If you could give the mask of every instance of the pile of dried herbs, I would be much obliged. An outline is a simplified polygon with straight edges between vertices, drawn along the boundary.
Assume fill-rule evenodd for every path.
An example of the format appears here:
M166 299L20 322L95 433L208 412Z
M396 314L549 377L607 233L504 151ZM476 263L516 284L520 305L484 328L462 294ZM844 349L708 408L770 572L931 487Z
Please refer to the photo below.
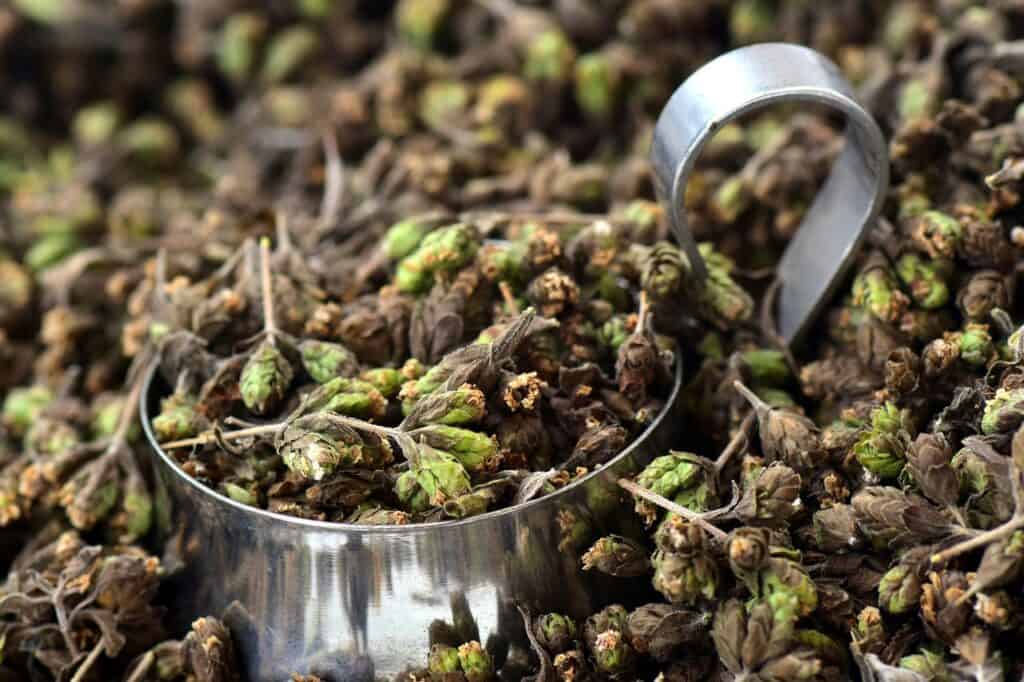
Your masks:
M608 459L652 419L672 382L666 350L686 367L687 436L625 486L623 513L638 513L651 530L649 539L593 538L582 568L651 583L656 602L610 606L580 623L556 614L523 614L534 651L502 656L468 637L437 642L410 679L487 680L529 667L536 680L1013 680L1024 675L1019 608L1024 586L1024 339L1017 281L1024 172L1024 8L1012 2L842 0L834 3L706 0L337 0L333 2L14 0L0 9L0 208L0 541L6 578L0 589L0 680L239 680L229 632L215 618L198 619L191 633L162 632L161 562L145 548L154 512L136 406L146 370L158 361L170 392L152 426L164 440L195 442L172 450L189 473L235 499L313 518L388 523L466 515L511 502L529 476L551 490ZM772 332L770 271L842 142L835 122L806 112L770 112L726 127L706 151L687 191L687 212L715 275L707 287L696 286L655 202L646 156L652 122L674 87L695 67L731 47L770 38L810 44L839 62L891 139L893 186L849 288L794 357Z

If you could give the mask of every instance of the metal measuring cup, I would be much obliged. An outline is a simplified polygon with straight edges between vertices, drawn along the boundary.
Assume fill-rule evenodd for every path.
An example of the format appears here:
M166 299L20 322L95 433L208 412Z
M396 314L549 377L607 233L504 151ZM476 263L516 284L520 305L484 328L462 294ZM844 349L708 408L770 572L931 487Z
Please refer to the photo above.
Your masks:
M149 423L158 399L170 391L154 369L142 394L141 418L154 455L157 486L157 524L174 601L170 623L180 631L196 616L221 613L234 634L249 680L279 682L292 672L315 673L329 680L373 680L422 663L437 619L446 618L463 637L483 641L499 666L514 648L527 649L518 604L537 612L557 611L581 618L612 601L631 601L631 593L650 586L582 572L579 558L590 541L611 532L639 538L644 531L633 516L620 510L633 502L616 484L677 443L683 366L677 361L674 386L663 412L629 447L596 472L548 497L461 521L394 527L376 527L308 521L242 505L191 479L158 444ZM779 324L790 341L802 331L839 276L877 209L887 182L885 148L876 126L850 96L850 89L830 61L806 48L776 44L749 47L723 55L693 74L672 97L656 127L652 155L660 192L670 204L673 226L699 277L707 271L686 226L680 203L686 177L703 143L721 124L761 104L794 98L824 102L842 110L851 122L846 148L783 260Z

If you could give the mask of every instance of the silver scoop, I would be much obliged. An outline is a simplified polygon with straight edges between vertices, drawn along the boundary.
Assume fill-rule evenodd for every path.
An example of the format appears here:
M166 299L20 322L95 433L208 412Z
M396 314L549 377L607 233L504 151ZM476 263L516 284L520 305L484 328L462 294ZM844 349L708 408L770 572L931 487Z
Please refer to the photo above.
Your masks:
M149 425L153 407L168 390L152 373L142 395L141 418L153 452L158 486L157 523L175 600L171 610L172 625L180 631L201 614L223 615L235 636L248 678L256 682L281 682L292 672L319 674L330 681L368 681L425 663L430 631L437 619L447 619L463 638L483 641L498 663L528 651L517 604L538 612L558 611L580 618L613 601L634 602L632 591L651 590L644 582L613 579L581 571L580 557L591 541L610 532L639 538L644 532L633 515L618 513L633 502L616 484L677 443L682 369L677 361L674 387L665 408L650 427L606 466L556 493L518 506L459 521L409 526L360 526L303 520L242 505L191 479L159 446ZM656 126L652 155L661 193L670 203L673 226L699 277L707 272L685 223L681 200L686 178L703 143L722 123L762 104L793 99L822 102L843 111L850 122L845 149L783 259L779 316L781 331L790 342L799 336L833 287L879 207L887 182L886 148L874 121L853 101L850 88L830 62L810 49L775 43L745 48L723 55L696 72L674 94Z

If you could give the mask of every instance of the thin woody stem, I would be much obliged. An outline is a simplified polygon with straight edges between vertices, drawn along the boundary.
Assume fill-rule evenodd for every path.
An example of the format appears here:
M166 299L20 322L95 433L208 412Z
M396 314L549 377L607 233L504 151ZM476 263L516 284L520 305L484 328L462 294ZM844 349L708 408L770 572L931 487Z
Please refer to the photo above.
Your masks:
M960 555L1009 536L1018 529L1024 528L1024 515L1017 515L1002 525L990 530L981 533L967 540L932 555L930 563L937 564L945 562Z
M272 294L272 279L270 269L270 240L264 237L260 242L260 273L262 292L264 320L264 324L268 339L271 344L276 345L276 338L277 330L274 317L274 308ZM278 221L282 223L286 220L282 212L278 212Z
M705 520L702 514L695 512L625 478L619 478L618 485L632 494L645 499L660 507L677 514L700 526L714 537L723 542L728 538L728 534Z
M325 225L334 220L338 213L338 208L342 199L344 186L343 167L340 157L336 138L332 131L325 129L321 136L324 149L326 178L324 192L320 210L320 222Z
M95 663L103 649L105 642L101 639L92 650L76 671L75 675L71 678L70 682L82 682Z
M511 314L515 315L519 315L521 311L508 283L504 280L499 283L499 288L505 304Z
M238 439L275 433L284 427L286 423L277 423L242 429L222 434L220 440L229 441ZM208 431L195 437L164 443L160 443L160 447L166 450L203 445L215 442L217 439L213 431Z
M772 408L743 383L736 379L733 383L734 388L749 402L758 416L768 413Z
M755 414L752 410L745 417L741 423L738 431L726 446L715 461L714 466L717 473L719 473L727 466L731 459L741 448L746 442L749 437L749 433L754 423Z

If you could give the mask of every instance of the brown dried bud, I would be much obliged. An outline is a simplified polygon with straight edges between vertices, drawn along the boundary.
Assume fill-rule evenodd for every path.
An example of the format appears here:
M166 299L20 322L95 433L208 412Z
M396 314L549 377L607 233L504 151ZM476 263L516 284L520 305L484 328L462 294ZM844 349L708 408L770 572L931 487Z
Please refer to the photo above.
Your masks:
M214 618L206 617L195 621L183 644L187 670L198 680L209 680L217 682L236 682L240 679L239 672L240 668L236 656L230 632L220 621Z
M866 486L856 493L851 501L861 532L878 548L903 547L917 545L940 539L949 532L950 524L942 514L928 505L923 499L888 486Z
M795 514L800 508L800 496L801 476L787 466L777 463L761 470L753 483L748 485L734 512L737 518L745 523L761 522L766 523L783 523Z
M925 377L936 378L944 375L955 366L960 356L960 345L943 338L936 338L925 346L922 352L922 357Z
M923 586L920 604L920 613L929 635L950 645L967 629L971 613L971 605L963 599L969 587L966 576L958 571L949 570L942 572L930 572Z
M1010 305L1010 291L1006 279L1000 272L993 270L982 270L973 273L960 289L957 295L956 302L959 309L967 320L975 322L987 322L993 308L1008 309Z
M668 661L678 654L682 646L703 641L711 621L710 614L685 609L662 603L653 603L638 607L629 615L628 628L631 643L638 652L649 655L657 661L663 662Z
M907 469L925 497L939 505L952 505L957 502L959 495L959 483L955 473L950 464L954 453L943 435L924 433L918 435L907 451Z
M755 410L758 417L759 429L762 450L768 461L781 461L798 472L810 472L815 467L815 461L821 453L820 433L814 422L803 416L789 411L772 408L740 382L735 382L735 386Z
M650 567L647 548L632 539L617 535L608 535L595 542L582 557L582 563L584 571L594 569L606 574L617 577L636 577L649 573Z
M567 309L575 306L579 301L579 288L575 281L569 275L557 268L550 268L530 282L526 292L528 300L546 317L556 317Z
M734 530L730 535L727 546L727 552L730 568L739 576L748 576L762 568L769 557L769 534L767 530L762 528L741 527Z
M671 552L685 556L691 556L706 553L708 549L706 532L697 524L690 522L675 514L669 514L659 526L655 534L655 540L658 547L664 551Z
M852 506L845 504L836 504L828 508L817 511L813 516L813 527L817 549L823 552L844 552L853 550L860 546L861 538L857 527L855 511Z
M884 368L885 384L886 388L898 395L907 395L918 389L922 368L921 360L910 348L902 347L892 351L886 360Z

